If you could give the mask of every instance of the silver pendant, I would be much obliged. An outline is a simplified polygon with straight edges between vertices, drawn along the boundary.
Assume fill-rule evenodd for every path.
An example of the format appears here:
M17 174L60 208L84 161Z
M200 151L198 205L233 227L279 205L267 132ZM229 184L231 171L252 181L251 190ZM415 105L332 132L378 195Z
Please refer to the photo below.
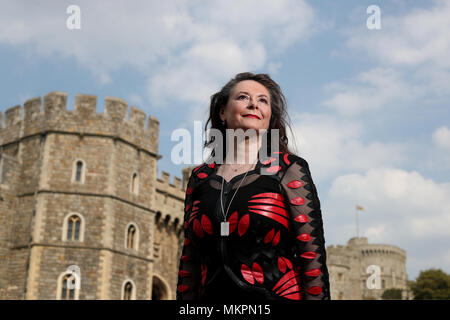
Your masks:
M229 236L229 222L221 222L221 236Z

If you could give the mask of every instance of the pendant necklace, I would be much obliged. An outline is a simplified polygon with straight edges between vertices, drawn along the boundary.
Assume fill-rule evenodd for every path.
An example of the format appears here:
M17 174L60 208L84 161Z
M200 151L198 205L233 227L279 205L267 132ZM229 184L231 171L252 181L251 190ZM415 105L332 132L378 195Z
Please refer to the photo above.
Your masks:
M245 174L244 177L239 184L239 185L230 201L229 205L226 212L224 212L223 203L223 192L224 180L226 180L222 177L221 197L221 202L222 214L224 218L224 220L221 224L221 236L229 236L229 222L225 219L227 219L227 214L233 200L242 183L245 179L251 167L250 167Z

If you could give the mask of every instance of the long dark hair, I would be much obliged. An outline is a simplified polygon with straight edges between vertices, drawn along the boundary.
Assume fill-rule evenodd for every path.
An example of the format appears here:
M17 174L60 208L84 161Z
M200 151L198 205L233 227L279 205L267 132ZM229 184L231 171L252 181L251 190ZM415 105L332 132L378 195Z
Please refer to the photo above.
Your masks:
M220 91L211 96L210 109L209 117L204 128L206 139L204 145L205 148L214 143L214 135L207 136L207 131L208 123L211 122L211 129L215 129L219 130L224 138L223 145L223 161L226 154L227 139L226 130L226 124L223 125L220 116L220 109L226 107L231 93L236 84L245 80L254 80L266 87L270 94L271 106L271 117L267 134L267 143L270 150L271 140L270 129L279 129L279 151L292 154L288 147L288 138L286 134L286 127L289 127L292 133L289 116L287 112L287 104L286 99L277 83L267 74L254 74L250 72L245 72L238 74L224 85ZM215 156L214 148L211 153L211 157Z

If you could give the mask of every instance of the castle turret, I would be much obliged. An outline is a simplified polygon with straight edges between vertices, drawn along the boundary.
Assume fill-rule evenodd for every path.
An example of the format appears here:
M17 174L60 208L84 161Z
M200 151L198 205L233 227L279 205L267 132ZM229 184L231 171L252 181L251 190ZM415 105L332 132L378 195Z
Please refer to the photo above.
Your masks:
M1 149L0 176L1 180L0 199L0 299L57 299L62 298L95 299L120 299L126 297L151 300L153 289L158 292L158 298L173 298L175 293L178 247L172 243L179 243L180 221L183 216L184 192L181 179L175 176L172 184L164 172L163 179L158 179L157 173L159 122L157 118L151 115L147 118L145 112L117 97L106 97L103 113L96 113L97 96L77 93L73 110L67 110L67 94L63 92L51 92L42 97L36 97L26 101L23 108L19 105L10 108L0 115L0 143ZM81 287L68 291L70 276L76 269ZM164 238L164 247L155 256L155 241L159 237ZM161 226L160 215L169 222Z
M327 265L330 273L331 291L332 299L381 299L382 295L385 290L393 288L402 290L402 297L406 299L407 291L406 252L396 246L384 244L369 244L367 237L354 237L349 240L345 246L340 245L327 247Z

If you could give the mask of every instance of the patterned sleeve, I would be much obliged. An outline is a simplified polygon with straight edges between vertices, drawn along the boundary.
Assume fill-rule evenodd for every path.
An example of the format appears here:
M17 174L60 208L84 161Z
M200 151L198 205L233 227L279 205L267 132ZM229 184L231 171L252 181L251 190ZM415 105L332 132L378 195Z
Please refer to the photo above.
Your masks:
M329 278L328 271L326 264L326 256L325 243L321 210L317 191L312 179L308 164L305 159L299 158L289 166L281 181L281 186L284 190L291 217L290 225L293 236L295 255L295 263L299 274L303 299L320 300L330 300Z
M201 280L201 271L198 253L195 246L192 235L192 228L189 227L189 218L194 205L192 198L193 194L193 186L194 182L192 172L186 188L185 200L184 231L184 241L181 255L179 263L178 281L177 285L176 300L194 300L198 298Z

